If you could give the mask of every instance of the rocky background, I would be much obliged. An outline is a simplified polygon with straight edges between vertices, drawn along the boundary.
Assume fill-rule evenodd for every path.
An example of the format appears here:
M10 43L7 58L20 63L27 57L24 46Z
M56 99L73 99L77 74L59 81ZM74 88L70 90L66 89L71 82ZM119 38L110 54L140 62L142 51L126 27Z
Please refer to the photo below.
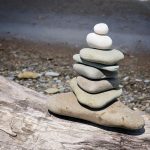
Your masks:
M72 59L72 55L78 52L80 48L73 48L67 45L63 44L52 45L48 44L28 42L26 41L19 41L15 39L7 40L1 40L0 53L1 58L0 61L0 74L10 79L15 81L20 84L35 90L42 93L48 94L52 94L60 92L67 92L71 90L69 86L68 81L72 78L76 76L76 75L72 68L73 61ZM133 54L125 53L125 59L121 62L120 67L119 75L120 81L124 91L121 100L126 104L133 109L138 108L147 112L150 113L150 78L149 76L150 72L149 53L144 53ZM30 71L34 73L28 77L28 73L21 76L22 71L26 72ZM44 48L44 51L40 50ZM29 79L23 79L27 77Z
M150 33L149 29L150 23L149 18L150 14L149 7L150 9L149 1L134 1L130 2L127 0L123 2L119 1L115 1L111 2L110 0L104 1L101 0L87 1L80 0L69 2L65 0L61 1L53 1L49 0L42 2L37 0L37 2L30 1L30 5L25 1L20 1L19 4L16 0L12 2L8 0L5 1L1 0L0 9L0 74L20 84L35 90L39 92L51 95L60 92L67 92L71 90L69 86L68 81L77 75L72 68L73 61L72 58L73 54L78 53L81 48L85 47L85 39L86 35L97 22L106 22L110 27L111 36L114 41L114 45L124 53L125 58L120 65L119 78L124 91L120 100L133 109L137 108L143 111L150 113L150 61L149 39ZM21 74L23 72L26 74Z

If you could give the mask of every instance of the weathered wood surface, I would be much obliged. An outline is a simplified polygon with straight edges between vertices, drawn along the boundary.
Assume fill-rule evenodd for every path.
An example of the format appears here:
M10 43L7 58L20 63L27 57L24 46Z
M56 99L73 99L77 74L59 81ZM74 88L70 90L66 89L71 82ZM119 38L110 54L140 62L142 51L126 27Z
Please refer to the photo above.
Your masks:
M36 150L40 149L45 150L57 150L66 149L70 150L75 149L75 150L79 149L102 150L114 150L112 149L118 150L123 149L132 150L134 149L139 150L143 150L150 149L150 119L149 115L142 114L146 121L145 130L134 132L128 131L102 127L92 124L75 120L73 121L60 118L48 114L46 103L50 97L41 94L10 81L5 78L0 76L0 150L6 150L10 149L14 150L31 149Z

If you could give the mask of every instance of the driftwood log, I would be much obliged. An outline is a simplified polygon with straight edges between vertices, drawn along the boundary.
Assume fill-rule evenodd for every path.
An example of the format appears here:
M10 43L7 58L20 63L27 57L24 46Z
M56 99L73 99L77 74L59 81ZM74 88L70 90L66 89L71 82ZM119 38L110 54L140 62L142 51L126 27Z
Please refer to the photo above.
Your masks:
M150 149L150 115L143 114L146 123L145 128L139 131L130 131L118 129L108 128L97 126L93 124L83 121L75 119L62 118L49 113L46 104L50 96L46 96L27 88L20 85L12 81L10 81L5 78L0 76L0 149L7 150L22 150L29 149L36 150L40 149L45 150L58 150L65 149L70 150L74 149L75 150L80 149L97 150L118 150L123 149L132 150L134 149L139 150L143 150Z

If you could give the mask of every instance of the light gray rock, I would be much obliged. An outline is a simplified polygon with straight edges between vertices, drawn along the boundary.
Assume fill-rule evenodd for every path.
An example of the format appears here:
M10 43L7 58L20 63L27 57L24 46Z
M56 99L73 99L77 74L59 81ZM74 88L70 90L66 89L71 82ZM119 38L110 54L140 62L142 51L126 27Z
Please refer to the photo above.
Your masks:
M109 103L113 101L117 98L122 94L122 89L120 89L112 90L96 94L91 94L84 91L77 85L77 81L76 78L74 78L70 81L70 85L77 98L80 103L87 106L91 108L96 108L94 109L102 108L108 104Z
M85 49L81 49L80 52L80 57L85 60L88 61L102 64L107 65L113 65L117 63L123 59L124 57L123 53L118 50L115 49L107 51L99 50L88 48L83 48Z
M111 49L112 43L112 39L108 36L104 35L106 36L102 35L100 35L93 33L89 33L86 38L87 43L89 47L93 48L100 49L104 50Z
M94 32L97 34L102 35L106 35L108 33L109 29L107 25L108 24L102 23L98 23L100 24L96 24L94 27Z
M97 80L90 80L81 76L78 76L77 78L77 82L78 86L84 90L85 91L89 93L95 94L106 91L118 88L119 87L119 83L118 79L113 79Z
M46 71L45 76L49 76L56 77L60 75L59 73L51 71L48 72L47 73Z
M76 54L73 56L73 60L77 62L78 63L80 63L90 66L100 69L110 71L117 71L119 69L119 65L114 65L110 66L96 63L87 61L81 58L80 55L81 54Z
M52 112L59 115L67 116L81 119L86 120L99 125L102 125L110 127L115 127L124 128L132 130L140 129L143 128L145 123L143 117L138 114L137 112L130 109L122 103L119 101L117 101L112 104L106 108L105 109L97 110L93 111L84 107L78 103L76 96L71 92L68 93L56 94L50 97L48 103L48 109Z
M74 63L73 68L79 75L86 77L90 79L97 79L112 78L116 78L117 76L117 72L111 72L104 70L100 70L96 68L89 66L88 66L81 64L75 64Z

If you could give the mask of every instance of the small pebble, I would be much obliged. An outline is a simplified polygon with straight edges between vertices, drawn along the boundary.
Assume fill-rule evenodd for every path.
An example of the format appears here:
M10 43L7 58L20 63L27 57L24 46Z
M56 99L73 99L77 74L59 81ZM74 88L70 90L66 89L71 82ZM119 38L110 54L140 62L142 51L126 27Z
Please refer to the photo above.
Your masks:
M35 79L39 77L39 74L35 72L25 71L20 73L16 76L20 79Z
M48 89L44 91L49 94L54 94L59 92L59 89L57 88L48 88Z
M46 71L45 76L49 77L48 76L56 77L60 75L59 73L50 71L48 72L47 73Z
M135 79L136 82L142 82L142 79Z
M145 78L144 83L150 83L150 80L146 79Z
M127 76L123 78L123 81L128 81L129 80L129 76Z

